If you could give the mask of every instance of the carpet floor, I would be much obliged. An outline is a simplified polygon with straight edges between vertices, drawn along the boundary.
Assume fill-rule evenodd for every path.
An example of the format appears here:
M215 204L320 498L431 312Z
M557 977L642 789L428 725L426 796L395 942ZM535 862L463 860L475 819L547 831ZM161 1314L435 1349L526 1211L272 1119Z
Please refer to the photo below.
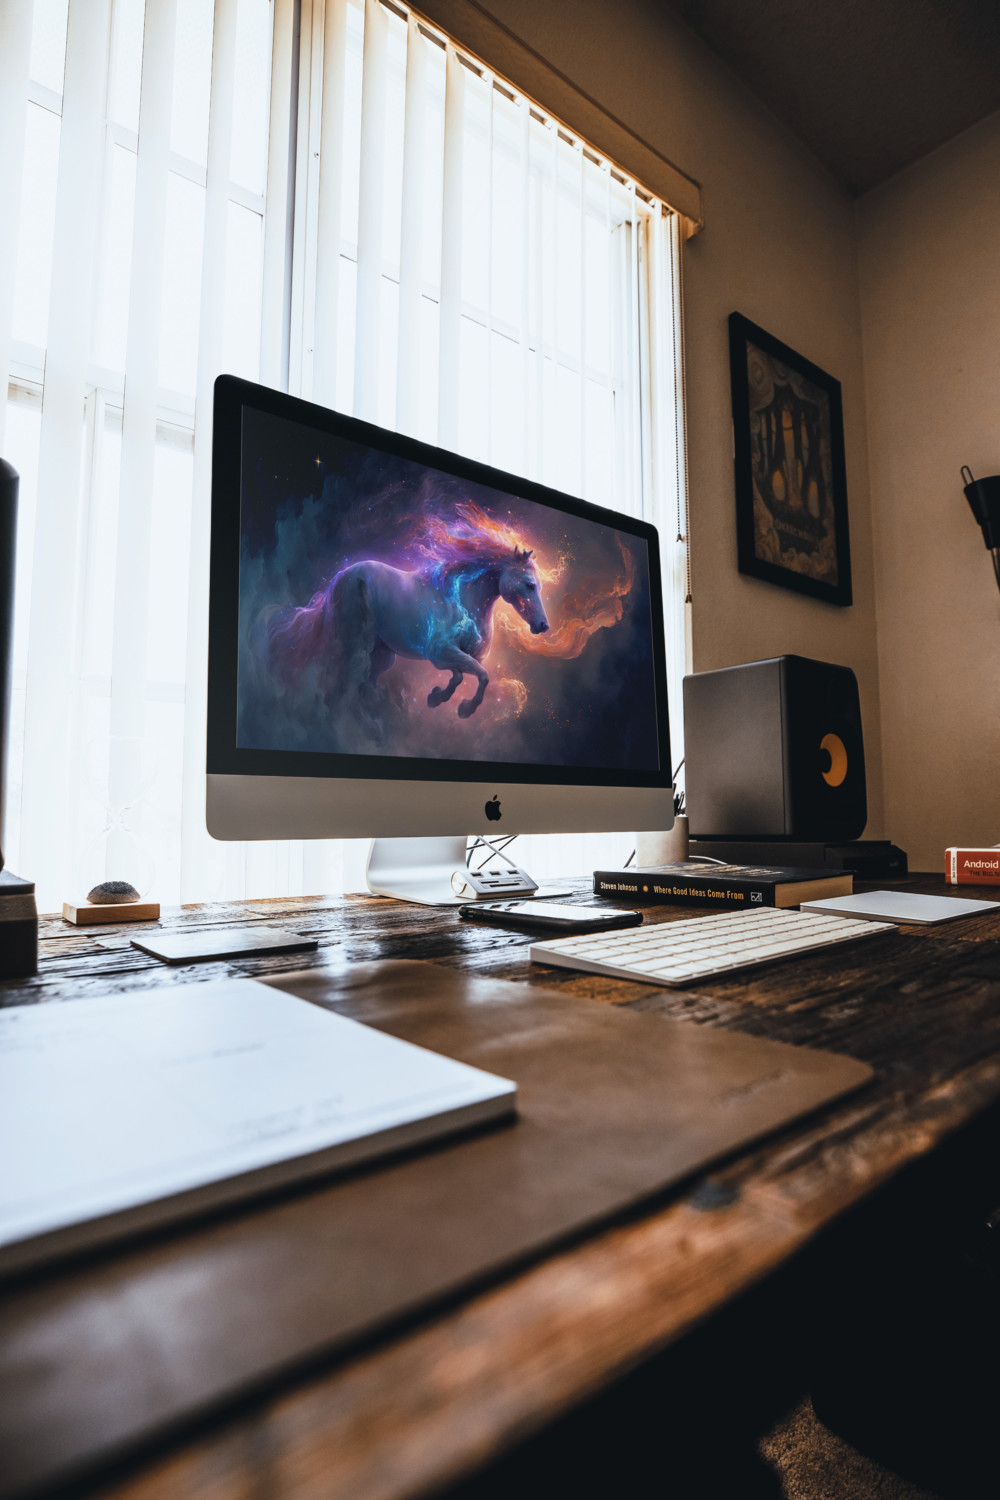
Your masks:
M757 1451L779 1480L784 1500L947 1500L935 1492L919 1488L867 1458L822 1425L816 1417L810 1400L806 1398L774 1426L759 1443Z

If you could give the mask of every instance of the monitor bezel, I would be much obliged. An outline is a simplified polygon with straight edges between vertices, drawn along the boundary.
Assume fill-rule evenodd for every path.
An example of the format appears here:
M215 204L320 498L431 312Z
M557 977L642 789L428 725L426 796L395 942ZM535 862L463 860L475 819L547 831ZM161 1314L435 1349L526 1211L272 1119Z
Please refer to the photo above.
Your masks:
M658 535L652 523L602 508L549 487L347 415L231 375L219 375L214 388L208 660L207 773L213 775L474 783L498 781L509 785L623 787L663 790L672 786L668 716L663 605ZM647 546L659 769L646 771L537 763L469 761L241 747L237 743L241 486L243 411L247 407L386 452L641 538Z

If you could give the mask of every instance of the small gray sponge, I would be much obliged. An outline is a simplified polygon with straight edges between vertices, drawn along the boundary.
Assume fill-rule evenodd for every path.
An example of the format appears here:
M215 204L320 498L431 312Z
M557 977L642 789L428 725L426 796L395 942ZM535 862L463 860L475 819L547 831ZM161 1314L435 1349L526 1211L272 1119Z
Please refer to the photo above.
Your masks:
M130 883L123 881L106 881L97 885L88 893L87 900L93 904L112 904L136 902L140 900L140 893Z

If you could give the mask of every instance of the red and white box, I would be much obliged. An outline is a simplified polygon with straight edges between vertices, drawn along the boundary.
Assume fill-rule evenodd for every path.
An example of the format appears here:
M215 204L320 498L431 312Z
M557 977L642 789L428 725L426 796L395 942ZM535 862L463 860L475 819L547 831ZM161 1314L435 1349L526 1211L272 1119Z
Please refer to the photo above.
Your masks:
M990 847L950 847L945 852L945 873L947 882L951 884L1000 884L1000 846Z

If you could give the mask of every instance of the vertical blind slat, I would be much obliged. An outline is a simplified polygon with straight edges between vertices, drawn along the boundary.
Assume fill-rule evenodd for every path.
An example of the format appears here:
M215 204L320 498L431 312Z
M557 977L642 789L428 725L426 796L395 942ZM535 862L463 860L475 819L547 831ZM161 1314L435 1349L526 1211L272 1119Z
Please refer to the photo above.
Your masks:
M683 313L680 257L682 242L680 220L675 213L660 222L661 260L656 290L665 316L659 339L659 355L664 373L659 410L667 438L659 480L663 509L661 533L670 541L673 565L665 586L665 606L668 619L668 691L677 749L672 754L676 766L684 754L684 732L682 706L682 678L693 670L690 622L690 557L687 506L686 436L684 421L684 374ZM672 498L677 523L667 510Z
M560 248L559 223L559 130L555 121L551 121L549 127L551 150L550 170L551 176L551 241L549 255L550 284L548 290L548 298L551 309L551 358L549 374L551 385L549 405L554 416L559 411L559 341L560 323L559 308L560 274L559 254ZM543 426L543 468L540 476L545 483L558 483L552 469L558 448L557 444L546 441L548 428ZM543 336L543 358L540 368L544 379L545 365Z
M545 429L546 417L545 372L546 345L545 308L545 235L544 231L546 190L544 164L539 159L535 173L534 201L535 207L535 251L532 270L533 276L534 314L532 332L535 350L534 413L534 478L539 481L545 480Z
M317 274L316 233L320 178L322 84L324 60L324 0L300 0L300 25L298 79L298 114L295 151L295 198L293 224L291 306L288 389L292 394L311 397L316 317Z
M522 241L521 254L521 325L520 329L523 429L523 466L526 473L531 473L533 465L532 428L532 415L533 405L529 395L531 387L531 238L529 233L531 196L531 155L530 136L531 116L526 101L519 99L520 127L518 142L521 184Z
M678 488L678 535L683 541L683 603L689 607L691 600L691 565L689 503L687 457L688 448L684 340L684 292L683 237L679 217L673 214L670 227L671 273L671 303L673 311L673 339L675 382L674 416L677 427L676 451L678 455L675 481ZM689 628L685 632L685 672L693 671L691 633Z
M615 337L616 321L610 314L614 305L615 279L614 224L612 205L612 174L609 164L604 164L605 184L605 232L607 251L607 293L608 303L606 360L608 381L608 426L613 446L617 427L615 376L616 372L616 346ZM612 488L609 504L616 509L620 506L620 466L618 454L613 452L611 464Z
M116 558L111 700L111 737L141 736L144 728L144 688L148 622L147 609L158 396L162 290L167 213L176 17L176 0L147 0L143 44L130 297L126 349L126 372Z
M405 86L397 363L396 416L397 430L416 437L419 428L420 328L422 277L424 186L423 175L426 157L427 63L427 44L421 34L415 16L408 17Z
M488 180L486 185L487 203L486 244L486 326L485 349L486 371L486 460L494 463L494 379L493 374L494 352L493 325L494 270L493 259L494 229L494 204L496 173L496 164L494 158L494 142L496 103L496 93L491 79L487 79L488 92L487 153L486 157Z
M296 70L293 53L295 37L295 0L274 0L272 55L262 285L260 379L266 385L287 390L288 379L292 213L291 195L294 135L293 126L293 83Z
M650 261L648 268L650 343L650 408L653 415L651 438L652 484L665 501L673 493L677 498L677 486L672 481L677 472L676 429L671 419L669 394L673 381L673 362L672 310L661 278L666 268L668 253L668 229L664 216L657 206L650 227L649 241ZM660 532L660 552L664 591L664 613L668 655L673 658L678 648L678 623L683 630L683 615L677 616L677 566L681 548L666 514ZM680 704L674 690L676 684L668 678L668 695L672 733L671 749L674 763L678 763L683 755Z
M628 417L629 429L626 450L629 456L628 489L632 512L641 514L641 452L640 409L634 382L637 369L638 273L638 252L639 228L636 212L635 183L630 181L628 185L628 258L626 271L627 283L627 364L624 378L628 396Z
M365 0L365 16L361 120L360 177L354 382L354 414L369 422L377 418L379 364L381 355L380 314L382 272L383 182L385 137L387 17L380 0Z
M579 394L580 426L580 495L586 498L593 498L588 495L587 442L587 408L586 404L587 384L586 368L587 344L587 248L586 244L587 230L586 202L587 192L587 163L583 148L579 145L580 173L579 185L580 201L579 211L580 255L580 371Z
M448 44L446 64L441 264L440 277L439 431L438 439L441 446L454 450L460 447L459 412L459 385L461 374L462 190L465 69L453 47Z
M205 826L203 789L206 731L208 602L213 394L214 381L222 366L230 170L235 79L238 0L215 0L200 303L188 592L185 711L182 789L181 900L197 897L200 872L212 852Z
M347 0L327 0L324 24L322 98L317 213L317 246L326 246L326 253L318 257L314 329L313 398L330 406L337 406L338 345L343 191L343 130L347 43ZM344 889L344 840L313 840L290 845L296 874L288 873L288 890L314 894Z
M650 519L650 505L653 492L652 459L657 421L652 409L651 390L651 361L650 330L652 317L650 283L652 245L651 218L647 213L638 226L637 249L638 312L636 334L637 364L635 376L641 438L641 491L643 499L642 514Z
M347 39L347 0L326 0L323 46L322 106L318 188L317 244L324 247L323 253L317 255L316 278L315 332L312 393L316 401L331 406L337 405L337 386L343 173L343 134Z
M89 350L103 150L103 112L107 73L110 0L72 0L68 11L67 46L59 156L45 376L40 437L34 556L36 560L29 610L28 676L25 703L25 747L22 792L21 862L46 888L67 889L72 875L71 786L78 758L73 755L76 659L81 633L78 627L78 556L82 532L80 475L84 452L84 389Z

